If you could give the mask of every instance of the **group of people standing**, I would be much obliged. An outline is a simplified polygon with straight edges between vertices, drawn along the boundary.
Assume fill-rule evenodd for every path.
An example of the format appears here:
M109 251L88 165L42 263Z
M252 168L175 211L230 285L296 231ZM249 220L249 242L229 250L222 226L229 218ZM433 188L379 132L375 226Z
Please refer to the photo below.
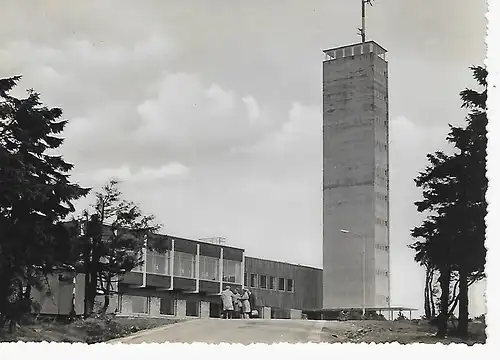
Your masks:
M248 288L244 288L240 289L236 288L233 291L230 286L227 286L221 295L221 298L223 314L222 314L224 319L233 319L231 318L240 319L249 319L253 315L252 310L255 314L255 297Z

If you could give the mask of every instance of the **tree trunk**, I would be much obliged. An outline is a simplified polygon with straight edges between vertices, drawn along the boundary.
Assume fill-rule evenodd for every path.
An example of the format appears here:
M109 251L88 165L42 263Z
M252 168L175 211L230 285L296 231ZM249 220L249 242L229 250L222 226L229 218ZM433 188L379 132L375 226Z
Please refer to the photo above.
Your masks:
M430 297L431 296L432 296L430 289L429 283L430 275L430 270L428 267L426 270L426 279L424 293L424 307L425 315L426 319L430 320L431 318Z
M456 281L454 286L452 296L451 296L449 301L449 305L451 305L448 312L448 316L450 316L454 315L454 312L459 301L459 295L457 295L457 290L459 286L459 281Z
M111 282L111 280L109 274L107 277L106 275L106 287L104 299L104 304L102 310L101 309L102 314L106 314L108 308L110 303Z
M92 243L90 261L89 292L87 300L88 300L88 315L94 314L95 300L97 293L98 273L99 261L100 257L97 244L100 243L100 238L96 239L92 238Z
M461 337L467 337L468 333L468 321L469 317L468 308L469 304L468 293L469 286L468 285L468 271L464 269L460 271L459 286L459 320L457 330L457 334Z
M435 290L436 286L434 282L434 277L435 271L433 268L431 271L430 282L429 287L430 285L430 290L429 288L430 294L430 301L431 315L431 319L435 319L436 318L436 314L435 295L436 291Z
M7 314L9 310L9 299L11 279L7 274L7 271L4 271L4 268L0 268L0 334L4 329L6 324L7 318Z
M441 268L440 274L439 281L441 289L440 310L438 317L438 328L437 337L443 338L446 337L448 330L448 309L450 278L451 270L449 266Z
M90 288L90 249L89 240L88 238L84 240L86 241L84 249L84 259L85 275L84 284L85 282L84 291L84 317L87 318L90 312L89 306Z

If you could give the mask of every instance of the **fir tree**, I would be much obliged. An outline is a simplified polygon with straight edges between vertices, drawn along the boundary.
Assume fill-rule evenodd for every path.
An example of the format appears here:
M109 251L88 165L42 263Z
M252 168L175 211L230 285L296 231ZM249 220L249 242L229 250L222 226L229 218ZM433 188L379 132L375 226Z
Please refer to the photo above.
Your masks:
M62 221L74 211L73 202L87 194L89 190L69 181L69 174L74 166L55 153L64 140L59 135L67 124L67 120L61 120L62 110L58 108L48 108L41 103L39 94L32 90L28 90L28 97L19 99L9 94L21 78L18 76L6 79L0 79L0 330L6 322L15 323L25 314L31 312L31 288L39 284L41 277L52 272L59 266L64 265L65 252L69 247L70 238Z

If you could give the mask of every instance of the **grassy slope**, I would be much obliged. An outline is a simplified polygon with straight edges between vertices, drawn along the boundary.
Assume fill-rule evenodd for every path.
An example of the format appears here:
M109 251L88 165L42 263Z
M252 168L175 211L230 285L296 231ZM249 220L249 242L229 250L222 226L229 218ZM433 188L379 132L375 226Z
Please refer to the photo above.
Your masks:
M95 319L77 320L71 323L67 324L56 321L45 321L30 325L20 327L12 334L4 334L0 341L12 341L35 342L47 341L48 342L82 342L90 344L109 340L130 335L138 331L154 328L179 322L181 320L175 319L128 318L118 317L107 321L102 319Z
M398 342L403 344L416 343L436 343L440 342L446 344L458 342L463 342L471 345L477 343L485 343L486 337L484 323L471 323L469 331L469 339L463 340L451 336L445 339L439 339L434 336L436 329L424 321L346 321L342 327L337 327L327 322L323 328L323 341L332 342L351 342L356 343L369 342L381 343L390 342Z

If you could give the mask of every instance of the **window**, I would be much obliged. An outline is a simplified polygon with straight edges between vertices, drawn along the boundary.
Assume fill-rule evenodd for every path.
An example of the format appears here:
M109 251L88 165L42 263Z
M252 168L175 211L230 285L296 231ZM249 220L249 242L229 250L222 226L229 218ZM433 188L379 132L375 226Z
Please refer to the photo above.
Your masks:
M223 281L226 282L241 284L241 262L237 261L223 259Z
M174 299L170 296L166 296L168 297L161 297L160 300L160 314L165 315L174 315Z
M146 272L148 273L162 275L169 275L170 252L162 253L164 254L150 251L146 252Z
M382 276L388 277L389 275L388 271L381 270L377 269L376 272L377 275Z
M244 286L248 286L248 275L245 271L244 276Z
M186 303L186 316L198 317L200 312L200 302L195 300L187 300Z
M260 288L265 289L267 289L267 276L265 275L260 275Z
M376 248L383 251L389 251L389 247L388 245L376 244Z
M149 298L147 297L135 296L131 296L132 309L132 313L141 314L148 314L149 312Z
M199 262L200 270L200 279L214 281L219 281L219 259L217 258L205 256L200 256Z
M257 274L250 274L250 287L256 288L257 286Z
M189 278L194 278L194 272L195 258L193 254L186 253L180 252L174 252L174 276Z
M269 289L273 290L277 290L277 286L276 277L270 276L269 277Z
M287 279L287 292L294 292L294 283L293 279Z
M279 278L278 285L278 290L281 291L285 291L285 279L283 278Z

